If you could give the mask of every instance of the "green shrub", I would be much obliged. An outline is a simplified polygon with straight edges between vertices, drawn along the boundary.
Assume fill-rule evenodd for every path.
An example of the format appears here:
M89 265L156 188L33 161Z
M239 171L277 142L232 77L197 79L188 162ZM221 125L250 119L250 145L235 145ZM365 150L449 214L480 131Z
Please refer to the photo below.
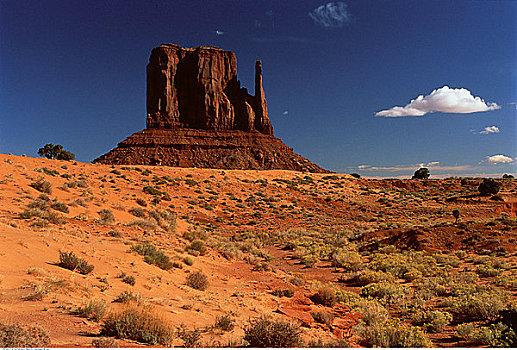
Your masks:
M419 327L415 327L407 324L396 319L389 319L384 322L376 322L366 326L362 324L358 327L358 332L361 338L361 345L368 347L373 347L392 348L399 347L424 348L428 348L432 347L432 343L426 333L422 331Z
M382 281L378 283L373 283L363 287L361 293L363 296L376 298L389 304L393 304L398 302L402 298L409 293L408 288L398 283L393 282Z
M188 275L187 278L186 284L190 287L195 289L204 291L205 290L209 287L209 284L207 276L204 273L200 272L193 272Z
M456 295L454 297L450 297L444 300L445 304L449 306L451 312L458 314L464 315L473 320L480 320L494 318L498 316L500 311L504 309L508 297L507 293L503 292L491 287L479 286L473 287L469 286L469 287L455 291Z
M333 266L337 267L341 267L347 271L357 271L361 269L363 265L362 263L361 256L358 252L354 251L340 249L335 252L332 255L331 261Z
M271 293L275 296L282 297L287 297L291 298L294 294L294 291L291 289L276 289Z
M247 342L250 347L257 348L279 348L302 347L301 331L297 325L282 321L272 321L266 317L261 317L249 321L247 326L243 329L245 334L243 339Z
M134 207L130 209L129 208L129 213L137 217L144 218L146 217L146 210L138 207Z
M84 305L80 307L73 313L81 317L87 318L87 319L98 322L103 318L106 313L108 308L107 303L103 300L99 300L93 299L88 302L83 304Z
M143 207L146 207L147 205L146 201L144 199L138 198L137 197L136 202L137 204Z
M126 276L122 278L122 282L126 283L132 286L134 286L136 282L134 276Z
M109 209L103 209L98 212L101 222L105 224L112 224L115 220L115 218L112 211Z
M471 323L459 324L456 330L458 335L467 341L467 343L475 345L482 345L490 347L512 347L517 341L517 337L514 330L513 330L506 325L500 322L496 322L486 326L479 327Z
M137 304L141 304L142 298L139 293L134 293L131 291L124 291L123 293L119 294L115 300L113 302L125 303L132 302L136 302Z
M45 330L39 327L33 326L22 326L17 324L7 325L0 323L0 347L5 348L45 348L51 346L50 338Z
M144 242L143 244L139 244L132 247L131 250L143 256L144 256L144 262L155 265L164 270L168 270L173 267L169 257L161 251L156 249L156 248L148 242Z
M194 240L192 243L184 248L188 251L196 251L200 254L198 255L204 255L207 253L207 249L204 242L200 240Z
M217 316L215 321L214 328L218 329L224 332L230 331L234 329L235 325L235 320L229 315L223 315L221 316Z
M383 281L393 281L395 277L388 272L378 271L374 271L367 269L361 271L354 274L348 281L354 284L362 286L372 283L377 283Z
M149 308L143 307L131 307L121 312L109 314L101 330L101 335L108 336L113 336L126 339L130 339L153 345L160 345L167 346L171 344L174 338L174 334L171 329L168 323L165 321Z
M38 155L49 159L68 160L74 160L76 155L68 151L64 150L62 145L54 145L50 143L48 144L44 144L46 145L38 150Z
M430 175L429 170L428 168L421 168L417 170L412 177L412 179L428 179Z
M182 259L182 261L188 266L192 266L194 264L194 260L190 257L187 256Z
M41 178L36 181L30 184L29 186L32 187L38 191L49 194L52 193L52 185L50 182L46 181L42 178Z
M443 331L443 330L453 319L451 314L447 312L443 312L434 310L420 310L412 313L411 317L413 324L418 325L423 325L429 331L434 333Z
M69 209L67 205L64 203L57 201L55 201L50 205L52 209L65 213L69 213Z
M47 196L47 199L39 198L30 202L27 207L31 209L38 209L44 211L48 210L50 207L49 200Z
M94 267L93 265L90 265L83 259L76 257L73 252L60 252L60 259L59 266L63 267L63 268L78 272L85 275L93 271Z

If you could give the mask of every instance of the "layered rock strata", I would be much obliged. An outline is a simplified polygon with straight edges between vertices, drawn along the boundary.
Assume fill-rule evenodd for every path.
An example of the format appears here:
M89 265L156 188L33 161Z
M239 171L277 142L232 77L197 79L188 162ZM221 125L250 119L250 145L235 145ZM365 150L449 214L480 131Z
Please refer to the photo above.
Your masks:
M260 60L255 63L255 95L250 95L246 88L241 88L240 83L237 79L237 63L234 53L214 47L183 48L173 44L164 44L152 50L147 70L147 128L130 136L110 152L94 160L94 162L113 164L131 164L232 169L282 169L315 172L328 172L296 154L279 139L273 136L273 128L268 116L266 99L262 83L262 69Z

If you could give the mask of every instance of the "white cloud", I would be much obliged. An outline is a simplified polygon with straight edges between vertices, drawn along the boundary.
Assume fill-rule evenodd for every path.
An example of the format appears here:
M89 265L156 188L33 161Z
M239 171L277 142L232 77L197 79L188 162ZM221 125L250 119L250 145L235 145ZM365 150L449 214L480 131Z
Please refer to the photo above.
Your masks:
M218 30L217 30L214 32L218 35L224 35L224 31Z
M490 134L499 133L500 131L498 127L496 126L490 126L486 127L481 131L478 133L483 134Z
M507 156L503 155L492 155L494 156L490 156L486 157L485 162L486 163L491 164L510 163L514 161L513 159Z
M420 95L404 107L396 106L390 109L380 111L375 114L376 116L389 117L418 116L422 116L428 113L436 112L451 113L462 113L460 114L489 111L502 108L495 103L487 103L479 97L474 97L469 90L462 88L450 88L444 85L442 88L436 89L426 96Z
M326 28L340 28L346 23L350 22L351 18L351 14L347 11L347 4L343 2L331 2L320 6L308 13L308 14L316 24Z
M282 113L284 117L285 116L288 116L289 115L289 111L287 110L286 110Z
M381 166L360 165L355 169L366 171L377 171L398 172L402 171L413 172L418 169L424 167L431 168L431 170L440 171L465 171L471 169L471 166L467 165L461 165L443 166L437 161L426 163L422 163L410 165Z

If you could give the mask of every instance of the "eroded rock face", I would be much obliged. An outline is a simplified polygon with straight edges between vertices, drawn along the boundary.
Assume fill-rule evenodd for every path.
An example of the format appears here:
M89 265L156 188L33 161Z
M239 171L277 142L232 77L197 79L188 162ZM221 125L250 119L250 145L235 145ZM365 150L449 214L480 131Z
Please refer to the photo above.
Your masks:
M147 127L159 129L189 128L211 130L239 130L248 131L255 130L267 134L273 134L273 130L267 114L267 105L262 84L262 76L261 63L257 61L255 80L255 96L250 95L245 88L240 88L240 83L237 79L237 65L236 58L233 52L213 47L184 48L173 44L165 44L153 49L147 69Z
M262 84L262 71L261 62L257 61L255 69L255 95L250 95L237 79L237 65L234 53L213 47L184 48L173 44L163 44L153 50L147 68L147 129L136 133L119 143L115 149L93 161L98 163L116 164L163 165L169 166L229 169L281 169L314 172L328 172L306 159L296 154L279 139L273 136L273 128L268 116L266 99Z

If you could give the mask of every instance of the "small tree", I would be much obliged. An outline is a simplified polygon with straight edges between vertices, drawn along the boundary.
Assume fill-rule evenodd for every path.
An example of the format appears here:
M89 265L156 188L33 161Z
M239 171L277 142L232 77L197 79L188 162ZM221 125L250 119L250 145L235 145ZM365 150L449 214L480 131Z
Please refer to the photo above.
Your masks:
M429 170L428 168L421 168L417 170L412 177L412 179L428 179L430 175Z
M49 159L68 160L74 160L76 155L68 151L64 150L62 145L55 145L48 143L50 144L47 144L43 147L38 150L38 155Z
M500 183L495 181L496 180L492 179L485 178L483 182L479 185L478 190L482 196L491 195L489 194L494 194L494 195L498 193L500 189Z
M504 179L514 179L514 176L510 174L505 174L501 177Z

